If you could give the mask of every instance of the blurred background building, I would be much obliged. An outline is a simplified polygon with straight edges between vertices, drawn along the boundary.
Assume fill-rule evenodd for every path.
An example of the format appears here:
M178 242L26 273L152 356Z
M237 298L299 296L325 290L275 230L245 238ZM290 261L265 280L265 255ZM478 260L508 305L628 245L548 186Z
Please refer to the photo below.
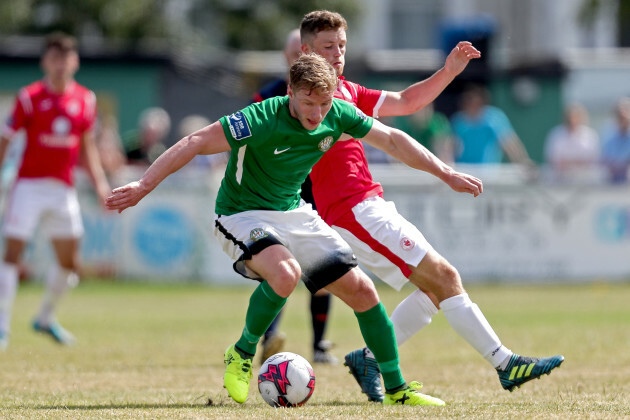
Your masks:
M58 28L78 36L81 42L83 66L78 78L98 92L105 111L117 114L121 132L132 130L142 109L151 106L163 106L171 116L174 128L187 115L200 112L212 120L245 103L262 82L285 71L280 51L287 31L296 26L305 12L318 8L330 8L341 12L350 20L347 76L375 87L393 89L431 73L441 66L446 52L459 40L465 38L474 42L484 53L484 59L473 63L436 104L437 109L450 115L455 109L455 99L464 84L471 81L487 83L492 91L494 103L505 110L536 161L542 162L542 138L561 118L564 102L580 102L588 108L593 126L601 125L610 115L612 105L621 94L629 94L623 74L630 68L630 34L630 2L626 0L529 0L356 0L338 1L238 0L159 0L91 2L64 0L4 0L0 6L0 91L5 105L6 96L39 71L33 62L39 54L40 36Z

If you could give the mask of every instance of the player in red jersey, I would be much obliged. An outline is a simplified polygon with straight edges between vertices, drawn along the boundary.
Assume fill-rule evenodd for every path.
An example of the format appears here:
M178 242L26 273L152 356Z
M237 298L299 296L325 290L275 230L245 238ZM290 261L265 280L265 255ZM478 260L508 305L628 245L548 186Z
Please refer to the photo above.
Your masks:
M74 76L79 67L79 58L75 38L57 32L47 38L41 62L45 77L21 89L17 96L13 111L7 121L0 139L0 165L4 159L9 142L17 130L25 129L26 143L22 160L14 186L8 195L7 205L3 217L2 233L5 240L4 260L0 263L0 348L6 349L9 337L11 312L18 284L17 267L24 249L39 223L52 240L58 264L51 268L46 277L46 289L40 311L33 322L34 330L48 335L61 344L71 345L75 338L56 321L54 313L58 303L69 288L78 283L79 246L83 228L76 191L73 184L73 170L80 159L93 182L102 204L110 190L98 156L92 131L96 115L96 99L94 93L76 82Z
M391 316L399 346L430 322L433 316L441 309L452 328L475 348L498 372L502 387L511 391L525 382L548 373L564 361L562 356L540 359L524 357L515 354L503 345L476 304L471 301L464 289L458 271L429 244L419 230L398 213L393 203L383 200L383 188L372 179L361 141L336 142L313 168L310 175L313 186L313 194L319 215L349 243L361 263L385 282L399 291L408 281L419 288L395 308ZM335 96L353 103L366 114L375 117L407 115L417 111L434 100L458 74L464 70L470 60L481 57L479 52L470 42L460 41L449 54L444 66L427 79L416 83L399 92L372 90L346 80L342 77L345 64L347 22L337 13L322 10L309 13L303 18L300 28L303 53L319 53L335 68L340 80ZM368 349L364 348L347 354L344 361L371 401L382 401L383 397L378 367Z

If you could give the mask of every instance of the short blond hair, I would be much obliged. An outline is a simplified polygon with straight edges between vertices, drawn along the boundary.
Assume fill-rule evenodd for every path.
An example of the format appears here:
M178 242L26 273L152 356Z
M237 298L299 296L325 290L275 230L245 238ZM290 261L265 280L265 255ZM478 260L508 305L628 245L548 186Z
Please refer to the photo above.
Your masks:
M322 94L333 92L337 88L338 78L335 69L322 57L315 53L301 55L291 66L289 72L289 83L293 91L303 90L312 91Z
M339 13L326 10L315 10L305 15L300 25L300 32L302 43L306 43L310 44L316 36L318 32L322 31L337 30L341 28L347 30L348 27L345 18Z

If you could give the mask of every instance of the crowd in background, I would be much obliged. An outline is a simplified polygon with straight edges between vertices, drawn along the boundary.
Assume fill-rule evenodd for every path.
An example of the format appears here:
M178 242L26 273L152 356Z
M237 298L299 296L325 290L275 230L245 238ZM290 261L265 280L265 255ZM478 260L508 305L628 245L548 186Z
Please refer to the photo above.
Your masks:
M506 162L521 164L538 171L540 180L553 183L607 183L619 184L628 182L630 167L630 97L622 97L611 108L609 121L603 127L591 127L588 111L582 104L572 103L565 106L563 120L549 131L545 140L544 162L537 166L529 157L526 144L519 137L505 113L499 108L493 105L486 89L478 86L472 86L461 95L459 102L459 110L450 117L434 109L432 104L409 116L389 119L385 123L399 128L408 133L448 164L495 164ZM115 117L109 114L99 120L98 145L105 171L111 176L129 165L141 168L149 165L172 143L185 135L203 127L212 121L201 115L191 115L181 120L173 134L176 138L169 138L171 120L164 108L154 107L145 110L138 118L138 127L130 132L119 133ZM365 144L368 161L373 164L387 164L392 163L386 153ZM222 167L227 161L225 156L205 158L200 156L193 161L195 167Z
M588 110L582 104L574 103L565 105L563 121L549 131L545 140L544 161L541 165L534 165L528 155L526 145L521 141L504 112L493 105L486 90L479 87L473 87L463 94L459 102L459 110L449 118L429 106L410 116L401 118L395 122L397 126L411 135L447 163L484 164L495 164L507 161L537 167L543 181L557 183L598 183L607 182L616 184L627 182L630 169L630 97L621 97L616 104L611 105L611 118L603 127L590 127ZM388 159L377 151L369 154L373 162L388 163Z

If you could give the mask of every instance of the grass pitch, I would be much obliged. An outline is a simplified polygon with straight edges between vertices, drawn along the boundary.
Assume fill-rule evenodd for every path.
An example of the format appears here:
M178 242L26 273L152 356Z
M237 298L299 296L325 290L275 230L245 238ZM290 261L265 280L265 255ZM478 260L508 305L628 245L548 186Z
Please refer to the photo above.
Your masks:
M424 392L445 399L447 407L386 407L368 402L345 367L314 365L317 379L315 393L304 408L276 409L267 406L258 394L254 378L247 403L240 405L232 401L222 387L224 349L238 338L252 287L220 288L201 285L169 286L87 282L74 290L61 309L59 320L79 338L76 347L64 348L31 331L29 322L37 309L42 287L29 284L21 287L14 309L13 330L9 349L0 355L0 418L66 418L199 419L323 418L346 419L385 418L459 418L482 419L504 418L609 419L630 418L630 284L605 284L542 286L468 286L469 294L482 310L506 346L519 353L532 356L565 355L565 363L550 375L528 383L512 393L503 390L493 369L471 347L452 331L440 313L433 323L400 348L401 364L406 379L424 381ZM286 349L310 358L311 333L307 292L301 286L288 301L280 327L289 336ZM363 344L353 312L337 299L333 301L327 337L337 345L332 351L338 358ZM389 312L413 289L407 288L398 293L385 286L378 289ZM256 376L261 362L256 358L254 372Z

